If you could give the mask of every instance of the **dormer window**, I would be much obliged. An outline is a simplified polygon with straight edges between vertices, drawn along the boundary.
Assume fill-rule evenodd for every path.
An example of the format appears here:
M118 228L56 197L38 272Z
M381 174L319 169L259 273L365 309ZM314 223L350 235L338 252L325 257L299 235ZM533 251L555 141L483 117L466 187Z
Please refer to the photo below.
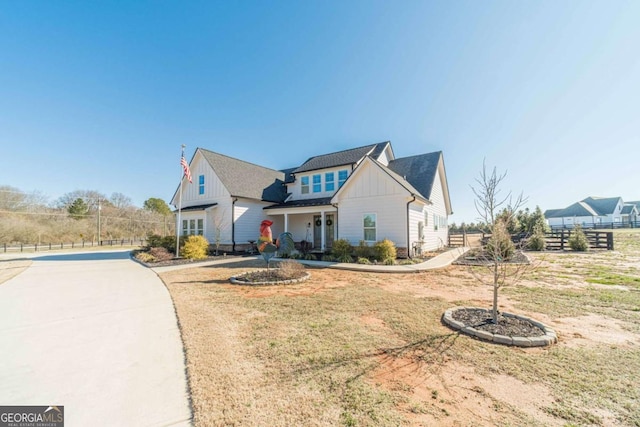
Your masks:
M314 193L318 193L322 191L321 176L320 174L315 174L317 175L313 175L313 191Z
M334 177L334 172L327 172L329 173L325 173L325 191L327 192L331 192L335 190Z
M344 183L346 180L348 176L348 170L342 170L338 172L338 187L341 187Z

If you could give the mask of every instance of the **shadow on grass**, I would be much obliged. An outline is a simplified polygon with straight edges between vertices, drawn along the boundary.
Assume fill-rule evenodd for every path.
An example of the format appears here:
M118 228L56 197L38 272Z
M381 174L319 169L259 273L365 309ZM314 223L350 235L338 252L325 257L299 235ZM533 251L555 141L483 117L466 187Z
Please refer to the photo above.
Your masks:
M318 374L324 372L337 370L339 368L346 367L354 363L375 359L380 359L378 363L371 363L354 375L349 377L345 383L348 384L364 376L378 367L404 357L411 357L411 363L415 363L419 366L422 363L430 363L435 364L442 363L446 360L445 353L452 348L460 335L458 332L441 335L433 335L421 340L416 341L402 346L382 348L375 351L324 362L318 362L314 363L310 366L292 371L296 375L305 373Z

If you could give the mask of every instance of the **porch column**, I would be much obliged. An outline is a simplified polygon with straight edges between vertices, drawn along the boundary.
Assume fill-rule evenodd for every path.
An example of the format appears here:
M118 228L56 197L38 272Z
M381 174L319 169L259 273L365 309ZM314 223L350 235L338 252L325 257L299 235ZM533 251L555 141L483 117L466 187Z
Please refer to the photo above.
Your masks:
M325 210L321 211L321 228L320 226L321 232L321 250L324 252L326 248L325 226L325 225Z
M288 213L285 213L284 216L284 232L288 232Z

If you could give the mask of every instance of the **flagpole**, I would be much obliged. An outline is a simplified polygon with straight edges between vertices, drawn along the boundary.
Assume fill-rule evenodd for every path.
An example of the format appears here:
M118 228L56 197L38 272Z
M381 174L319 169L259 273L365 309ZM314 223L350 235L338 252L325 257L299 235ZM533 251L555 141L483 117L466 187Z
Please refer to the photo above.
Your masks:
M182 164L180 165L181 173L180 184L179 189L178 212L177 216L176 233L176 255L175 253L176 258L179 257L180 234L181 222L181 214L182 192L182 188L184 177L184 172ZM186 145L182 144L181 147L181 160L184 156L184 152Z

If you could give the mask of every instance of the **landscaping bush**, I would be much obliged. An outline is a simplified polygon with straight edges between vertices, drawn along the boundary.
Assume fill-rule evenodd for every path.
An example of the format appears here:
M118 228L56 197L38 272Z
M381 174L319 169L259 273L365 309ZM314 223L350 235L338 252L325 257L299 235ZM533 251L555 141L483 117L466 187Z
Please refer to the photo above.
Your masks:
M345 239L340 239L333 242L331 254L333 256L340 262L352 262L351 254L353 250L353 248L349 241Z
M575 225L574 229L571 232L570 236L568 240L568 244L571 249L575 251L589 251L589 242L585 234L580 225Z
M142 262L147 263L155 262L156 260L154 256L147 252L140 252L135 255L135 258Z
M207 258L209 243L203 236L190 235L186 240L180 251L181 255L182 256L189 259L203 259Z
M354 249L356 258L372 258L373 256L373 248L368 245L364 240L361 240L358 245Z
M511 239L511 237L507 230L506 225L501 221L497 221L493 227L493 231L492 235L488 240L485 249L489 257L489 258L500 261L507 261L515 254L515 246Z
M304 270L304 266L298 262L292 260L288 260L279 263L279 267L280 271L284 277L291 278L295 278L300 276L300 272Z
M385 238L384 240L376 242L373 248L374 256L376 260L381 261L386 264L387 260L392 260L392 265L395 260L397 255L395 245L393 242Z
M546 247L546 239L544 231L540 227L536 227L532 236L528 240L526 246L528 250L535 251L544 251Z
M150 249L154 247L162 247L162 240L163 238L159 235L155 234L151 234L147 236L147 249Z
M164 261L173 259L173 254L169 252L166 248L162 247L153 247L149 249L148 253L155 258L156 261Z
M321 259L323 261L330 262L334 262L336 260L332 255L326 254L327 255L323 255Z
M358 257L356 263L359 264L363 264L367 265L371 264L371 262L368 258L364 257Z

